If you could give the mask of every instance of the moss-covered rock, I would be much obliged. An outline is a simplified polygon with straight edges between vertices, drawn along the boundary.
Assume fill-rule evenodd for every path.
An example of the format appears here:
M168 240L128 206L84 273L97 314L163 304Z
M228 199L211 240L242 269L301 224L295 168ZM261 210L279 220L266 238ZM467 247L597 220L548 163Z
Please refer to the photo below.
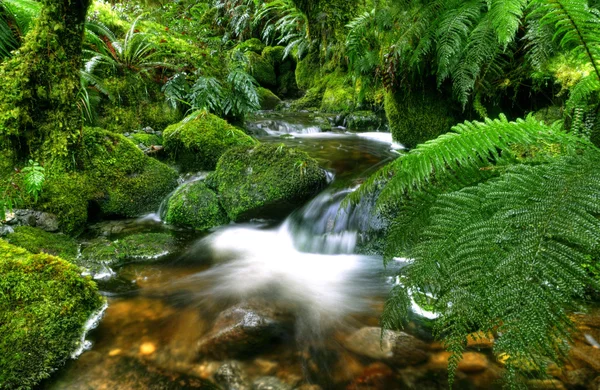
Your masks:
M274 65L269 61L263 57L259 55L254 52L247 52L246 56L249 62L249 72L256 80L260 85L266 87L273 88L277 86L277 78Z
M235 221L245 220L250 218L267 216L288 211L294 208L311 197L326 184L326 175L315 160L299 150L282 146L262 144L254 147L236 148L229 151L222 156L218 163L215 175L221 203L230 218Z
M397 93L387 92L385 96L384 106L390 129L394 140L408 147L414 147L418 144L436 137L449 131L459 120L448 102L433 93L411 92Z
M382 125L382 119L378 115L371 111L356 111L347 115L345 120L345 124L348 129L355 130L370 131L374 130L378 130Z
M323 95L321 106L321 110L324 112L335 112L333 113L348 112L354 108L354 90L352 87L340 85L333 85L327 87Z
M158 136L154 134L139 133L135 133L130 136L130 138L137 144L141 144L147 147L154 145L162 145L163 141L163 138Z
M263 49L267 46L258 39L256 38L252 38L239 44L234 48L234 50L238 50L244 52L252 52L260 55L263 51Z
M109 131L116 133L124 133L137 131L145 127L150 127L155 130L161 131L170 125L182 120L179 112L161 103L150 103L145 101L138 103L132 103L132 105L115 105L113 104L105 106L98 121L99 126Z
M216 226L223 225L229 221L226 214L220 205L217 195L202 182L198 181L183 186L177 190L169 200L165 218L165 222L176 225L188 227L198 230L207 230Z
M97 203L104 214L127 217L135 217L147 212L156 210L164 198L176 188L178 176L176 172L164 164L143 154L133 142L121 135L115 134L98 129L86 129L84 137L86 154L83 158L84 166L88 176L94 186L91 198Z
M20 226L15 228L13 233L7 235L6 239L9 243L23 248L34 254L44 253L60 257L71 262L75 260L78 254L79 246L77 242L72 238L63 234L48 233L41 229L28 226Z
M298 62L295 73L296 81L298 87L302 90L308 90L313 87L316 78L319 74L319 62L318 53L315 52L311 52L304 58Z
M285 97L297 97L299 93L299 89L296 83L296 79L295 74L296 65L290 57L277 66L276 70L277 76L277 95Z
M204 111L200 113L193 114L194 118L168 127L163 134L165 149L184 172L207 170L214 170L218 160L228 149L237 146L250 146L256 144L255 140L217 116Z
M265 88L259 88L258 91L261 107L262 110L272 110L276 108L281 101L279 97L269 90Z
M317 86L310 89L305 92L304 96L299 99L295 100L292 104L292 108L298 110L307 110L311 109L318 110L321 105L323 98L324 91L322 87Z
M94 240L84 245L79 262L83 267L91 268L96 264L105 264L111 266L119 265L126 262L155 260L176 251L175 239L170 234L164 233L141 233L131 235L115 241L112 241L102 238Z
M269 46L264 48L262 52L262 56L271 63L276 66L282 63L284 59L283 59L285 52L285 48L282 46Z
M80 269L57 257L45 254L34 255L25 250L0 240L0 321L0 382L2 388L30 388L51 375L55 369L63 364L80 345L81 337L85 324L92 314L101 308L104 302L92 281L80 275Z

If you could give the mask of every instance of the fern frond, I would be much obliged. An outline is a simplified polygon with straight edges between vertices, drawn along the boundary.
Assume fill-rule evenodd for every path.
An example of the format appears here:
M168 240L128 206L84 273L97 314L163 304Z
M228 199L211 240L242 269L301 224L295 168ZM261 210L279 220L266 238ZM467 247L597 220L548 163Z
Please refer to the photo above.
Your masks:
M556 159L553 163L535 166L516 166L498 178L481 185L440 196L432 210L429 227L423 231L423 240L410 251L414 261L404 272L407 289L427 289L434 292L439 319L436 323L436 330L455 357L450 362L450 371L454 371L466 343L466 335L473 331L496 332L500 335L494 347L494 354L507 354L509 371L518 369L518 362L529 361L538 367L543 367L543 359L558 361L563 357L571 326L567 313L577 306L577 299L583 298L586 286L595 285L580 265L588 255L600 247L600 220L596 217L600 211L600 173L597 169L600 158L600 150L592 148L579 155Z
M492 25L497 35L498 42L505 48L512 42L513 42L518 29L526 7L528 3L528 0L489 0L489 13Z

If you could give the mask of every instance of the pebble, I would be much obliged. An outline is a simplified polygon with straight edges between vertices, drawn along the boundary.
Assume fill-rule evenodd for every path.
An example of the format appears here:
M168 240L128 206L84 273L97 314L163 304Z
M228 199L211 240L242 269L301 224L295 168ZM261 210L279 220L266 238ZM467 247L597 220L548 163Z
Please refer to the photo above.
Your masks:
M139 351L141 355L149 355L153 354L156 350L156 346L152 343L148 342L144 342L140 347Z

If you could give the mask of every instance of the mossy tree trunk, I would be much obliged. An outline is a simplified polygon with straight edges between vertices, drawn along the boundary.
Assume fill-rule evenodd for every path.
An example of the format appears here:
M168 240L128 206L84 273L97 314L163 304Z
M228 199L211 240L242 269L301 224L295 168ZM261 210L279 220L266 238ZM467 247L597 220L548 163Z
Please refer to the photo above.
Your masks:
M14 149L20 158L31 156L41 161L49 162L59 158L67 157L80 138L83 123L78 104L82 45L86 16L91 0L41 0L43 7L35 26L25 38L23 45L13 58L0 65L0 78L4 83L0 91L0 148L7 147Z

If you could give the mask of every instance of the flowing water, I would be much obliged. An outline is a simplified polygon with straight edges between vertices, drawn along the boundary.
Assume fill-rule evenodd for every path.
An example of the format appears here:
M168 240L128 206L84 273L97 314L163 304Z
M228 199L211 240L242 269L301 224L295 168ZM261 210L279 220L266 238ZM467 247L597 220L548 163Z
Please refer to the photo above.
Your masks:
M92 347L41 387L52 389L150 389L209 388L203 380L228 382L231 389L447 389L446 374L447 356L438 343L432 342L427 326L427 313L421 310L405 331L417 337L399 350L381 351L379 332L368 332L367 327L377 327L385 298L395 281L393 276L402 261L384 270L381 257L356 254L357 246L373 221L369 216L373 205L367 202L351 207L341 202L369 174L398 155L386 134L358 135L342 131L322 133L318 124L301 122L296 115L290 123L279 117L264 117L251 126L274 127L260 137L263 142L283 143L303 149L319 160L332 176L332 182L328 188L290 216L244 224L232 224L205 234L175 230L160 223L160 212L135 221L123 221L128 231L170 231L179 238L180 250L158 262L130 264L116 270L115 278L99 283L110 304L99 326L88 335ZM459 373L457 388L491 388L500 371L486 349L481 349ZM201 175L184 178L189 181L202 179Z

